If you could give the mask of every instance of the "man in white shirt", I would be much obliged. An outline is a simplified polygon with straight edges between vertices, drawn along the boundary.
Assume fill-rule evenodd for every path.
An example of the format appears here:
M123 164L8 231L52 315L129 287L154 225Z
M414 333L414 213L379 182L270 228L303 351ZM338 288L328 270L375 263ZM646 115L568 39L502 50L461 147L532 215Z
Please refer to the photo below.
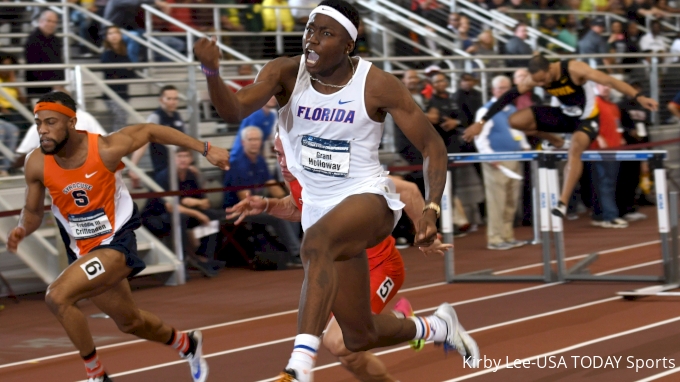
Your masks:
M651 23L651 27L649 32L644 35L640 40L640 48L642 52L668 52L668 46L661 34L661 28L660 24L658 20L653 20Z
M524 245L525 242L516 240L514 236L513 224L518 203L521 180L510 178L511 172L518 176L522 171L521 163L516 161L505 161L501 162L482 163L488 223L487 228L487 248L493 250L507 250ZM508 105L505 109L498 113L484 124L481 133L475 137L475 144L479 153L512 152L530 148L522 132L512 129L508 121L509 117L516 109L514 105ZM498 76L492 79L492 93L494 97L491 101L477 111L476 120L478 121L484 117L488 109L495 101L499 97L511 88L511 82L509 78L504 76Z

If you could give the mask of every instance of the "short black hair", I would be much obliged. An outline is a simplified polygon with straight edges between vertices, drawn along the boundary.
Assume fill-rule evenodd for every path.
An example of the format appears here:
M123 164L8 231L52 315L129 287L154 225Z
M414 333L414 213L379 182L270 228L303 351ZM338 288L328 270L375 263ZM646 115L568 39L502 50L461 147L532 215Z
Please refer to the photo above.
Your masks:
M528 65L528 70L530 74L534 74L543 71L548 71L549 69L550 62L543 54L539 54L534 56L529 60Z
M38 103L44 102L59 103L67 107L76 113L76 103L71 96L64 92L58 91L52 91L47 93L40 97Z
M332 8L338 11L343 15L348 18L353 25L358 29L360 21L359 13L355 7L351 4L344 0L323 0L318 6L327 6Z
M166 85L162 87L159 93L159 97L162 97L165 91L172 90L177 90L177 88L173 85Z

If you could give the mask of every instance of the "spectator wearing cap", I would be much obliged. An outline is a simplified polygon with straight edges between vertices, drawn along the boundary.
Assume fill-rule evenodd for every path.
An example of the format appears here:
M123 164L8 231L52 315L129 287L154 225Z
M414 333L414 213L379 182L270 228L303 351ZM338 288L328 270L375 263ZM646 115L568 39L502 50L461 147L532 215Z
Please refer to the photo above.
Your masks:
M429 65L424 71L426 79L423 85L423 89L421 93L427 101L431 100L432 96L434 92L434 89L432 85L432 77L437 74L441 72L441 68L437 65Z
M578 52L581 54L609 54L609 47L606 39L602 35L605 25L605 20L600 17L595 17L590 24L590 30L581 39L578 43ZM611 59L608 58L604 59L597 59L597 66L602 65L604 63L609 64L611 63Z
M510 55L533 55L533 50L530 45L526 42L528 35L527 25L523 23L517 23L514 28L514 35L507 42L505 46L505 54ZM522 67L527 67L528 65L529 58L524 59L506 59L506 64L508 68L514 69Z

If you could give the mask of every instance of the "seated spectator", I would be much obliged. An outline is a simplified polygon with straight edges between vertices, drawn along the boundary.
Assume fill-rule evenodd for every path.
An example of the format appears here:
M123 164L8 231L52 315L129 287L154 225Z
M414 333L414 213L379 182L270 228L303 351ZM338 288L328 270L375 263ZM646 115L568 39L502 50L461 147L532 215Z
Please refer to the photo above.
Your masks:
M120 79L135 78L136 74L125 65L131 61L127 53L127 48L122 39L122 35L118 27L114 26L106 27L104 43L104 51L101 57L101 63L114 63L123 64L116 68L104 69L104 73L105 79ZM116 131L127 125L127 112L121 107L119 103L111 99L105 92L103 98L112 117L111 131ZM130 98L127 84L110 84L109 87L120 96L126 103Z
M654 6L653 2L650 0L633 0L630 4L626 10L627 17L630 21L635 22L641 25L646 25L646 16L655 17L664 17L664 12Z
M276 97L272 97L267 104L259 110L247 117L242 121L236 136L240 137L242 132L245 128L254 126L261 130L264 142L268 142L271 136L277 116L276 109L278 105ZM233 144L230 153L231 157L237 157L242 155L243 152L242 139L236 139ZM263 151L259 154L263 155L264 151L264 144L263 146Z
M253 66L250 64L243 64L238 67L238 76L253 76ZM235 79L231 81L242 87L244 87L254 83L254 79ZM235 93L238 89L231 87Z
M244 189L237 191L225 191L223 208L233 206L246 197L250 195L268 196L280 198L286 194L282 187L276 183L270 172L264 157L260 154L262 149L263 139L262 129L250 125L241 130L240 138L243 149L241 153L236 156L232 155L230 159L230 169L224 173L223 187L243 187ZM285 247L290 257L292 263L301 264L299 257L300 249L300 241L299 236L296 232L299 224L285 221L271 216L265 213L250 216L245 219L246 222L268 225L272 227L276 232L277 237ZM272 186L251 189L246 189L250 186L269 184Z
M624 32L624 36L627 50L626 53L640 53L640 45L639 45L641 34L637 23L633 22L629 22L626 27ZM622 64L636 64L640 62L640 58L636 57L626 57L622 59ZM632 71L632 69L625 69L624 72L628 72Z
M642 36L639 42L639 47L642 52L661 53L668 51L668 47L662 34L661 33L661 23L657 20L653 20L650 27L649 32Z
M556 37L558 40L572 47L573 48L577 48L578 42L578 21L576 15L572 14L569 14L563 28L560 31Z
M360 18L359 26L357 29L357 38L355 42L355 49L352 55L356 55L364 58L372 56L369 42L365 30L365 26L364 22Z
M465 51L469 52L468 53L476 55L497 55L495 48L495 40L493 34L491 30L484 30L478 37L477 41ZM498 68L503 66L502 60L498 59L483 59L483 64L484 62L486 68Z
M142 4L154 4L165 13L169 13L170 9L165 1L159 0L108 0L104 12L104 18L113 24L139 38L143 33L143 29L137 24L136 17ZM128 36L123 36L123 41L127 46L128 55L132 62L139 62L140 58L140 44Z
M609 54L609 47L606 40L602 34L603 34L605 26L605 22L604 18L598 17L591 21L590 26L590 30L578 41L578 52L581 54ZM596 59L598 66L611 63L613 59L607 58Z
M0 97L0 119L13 124L16 126L24 129L28 127L32 121L28 121L18 112L10 101L1 96ZM2 84L3 90L13 98L21 103L26 103L26 97L21 93L19 89L8 84L16 82L16 71L12 69L7 69L3 70L0 70L0 84ZM0 62L0 68L4 68L7 65L17 65L18 61L14 55L7 55L3 56Z
M473 43L472 37L470 35L470 25L469 21L467 22L462 20L469 20L466 18L462 18L461 24L458 30L458 37L456 41L456 45L457 49L464 50L464 51L471 47Z
M70 20L76 27L79 37L86 41L94 44L95 41L92 37L90 32L93 22L87 15L80 11L75 9L70 12ZM94 0L68 0L68 2L74 3L84 8L89 11L94 13L98 10ZM79 42L79 49L81 54L86 57L90 57L93 55L88 48Z
M11 151L14 151L19 137L19 128L12 124L6 121L0 120L0 141L5 147ZM0 151L0 158L4 158L0 162L0 176L5 176L9 174L9 170L13 162L13 158L6 156Z
M505 45L505 54L510 55L533 55L533 49L526 41L528 37L527 24L519 23L514 26L514 35L509 39ZM525 59L506 59L506 66L511 69L523 68L528 66L529 57Z
M63 64L63 52L62 39L55 36L60 17L53 11L49 10L44 10L40 15L38 21L38 26L27 38L24 48L25 60L26 64ZM65 77L63 69L51 69L49 70L27 70L25 73L26 82L63 81ZM55 87L27 87L27 93L29 97L38 97L54 89L64 90L62 86Z
M182 246L187 264L192 265L207 276L211 277L216 275L216 263L210 260L214 256L217 246L217 233L199 239L195 237L191 230L202 225L207 225L213 220L220 220L224 218L224 213L219 209L211 209L209 199L203 194L193 194L189 196L180 196L180 201L178 205L182 237ZM141 215L143 225L159 238L169 237L172 232L172 203L158 198L148 199ZM196 169L192 167L193 158L190 149L178 146L175 157L178 186L178 191L193 191L201 189L200 175ZM155 175L155 181L166 191L171 190L169 169L167 168Z
M607 228L624 228L628 226L627 221L620 218L616 199L616 186L619 170L619 161L599 161L586 163L592 174L593 204L592 225ZM618 106L610 101L609 97L610 91L609 87L597 84L596 89L598 95L596 99L597 106L600 111L600 133L589 148L593 150L618 147L626 143L618 129L621 119Z

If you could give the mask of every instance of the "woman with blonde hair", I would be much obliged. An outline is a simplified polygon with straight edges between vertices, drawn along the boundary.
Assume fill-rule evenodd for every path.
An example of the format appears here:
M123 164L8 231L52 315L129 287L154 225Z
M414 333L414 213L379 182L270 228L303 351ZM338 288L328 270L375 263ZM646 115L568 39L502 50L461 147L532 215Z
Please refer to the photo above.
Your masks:
M122 38L122 34L117 26L110 26L105 30L103 45L105 49L101 57L101 62L106 63L129 64L131 61L127 52L127 47ZM119 130L127 124L127 112L115 101L110 99L108 95L102 94L108 108L112 114L112 122L110 130L115 131ZM118 65L116 68L104 68L105 80L135 78L136 76L133 71L129 69L127 65ZM130 97L128 91L128 84L110 84L109 87L120 96L126 103Z

